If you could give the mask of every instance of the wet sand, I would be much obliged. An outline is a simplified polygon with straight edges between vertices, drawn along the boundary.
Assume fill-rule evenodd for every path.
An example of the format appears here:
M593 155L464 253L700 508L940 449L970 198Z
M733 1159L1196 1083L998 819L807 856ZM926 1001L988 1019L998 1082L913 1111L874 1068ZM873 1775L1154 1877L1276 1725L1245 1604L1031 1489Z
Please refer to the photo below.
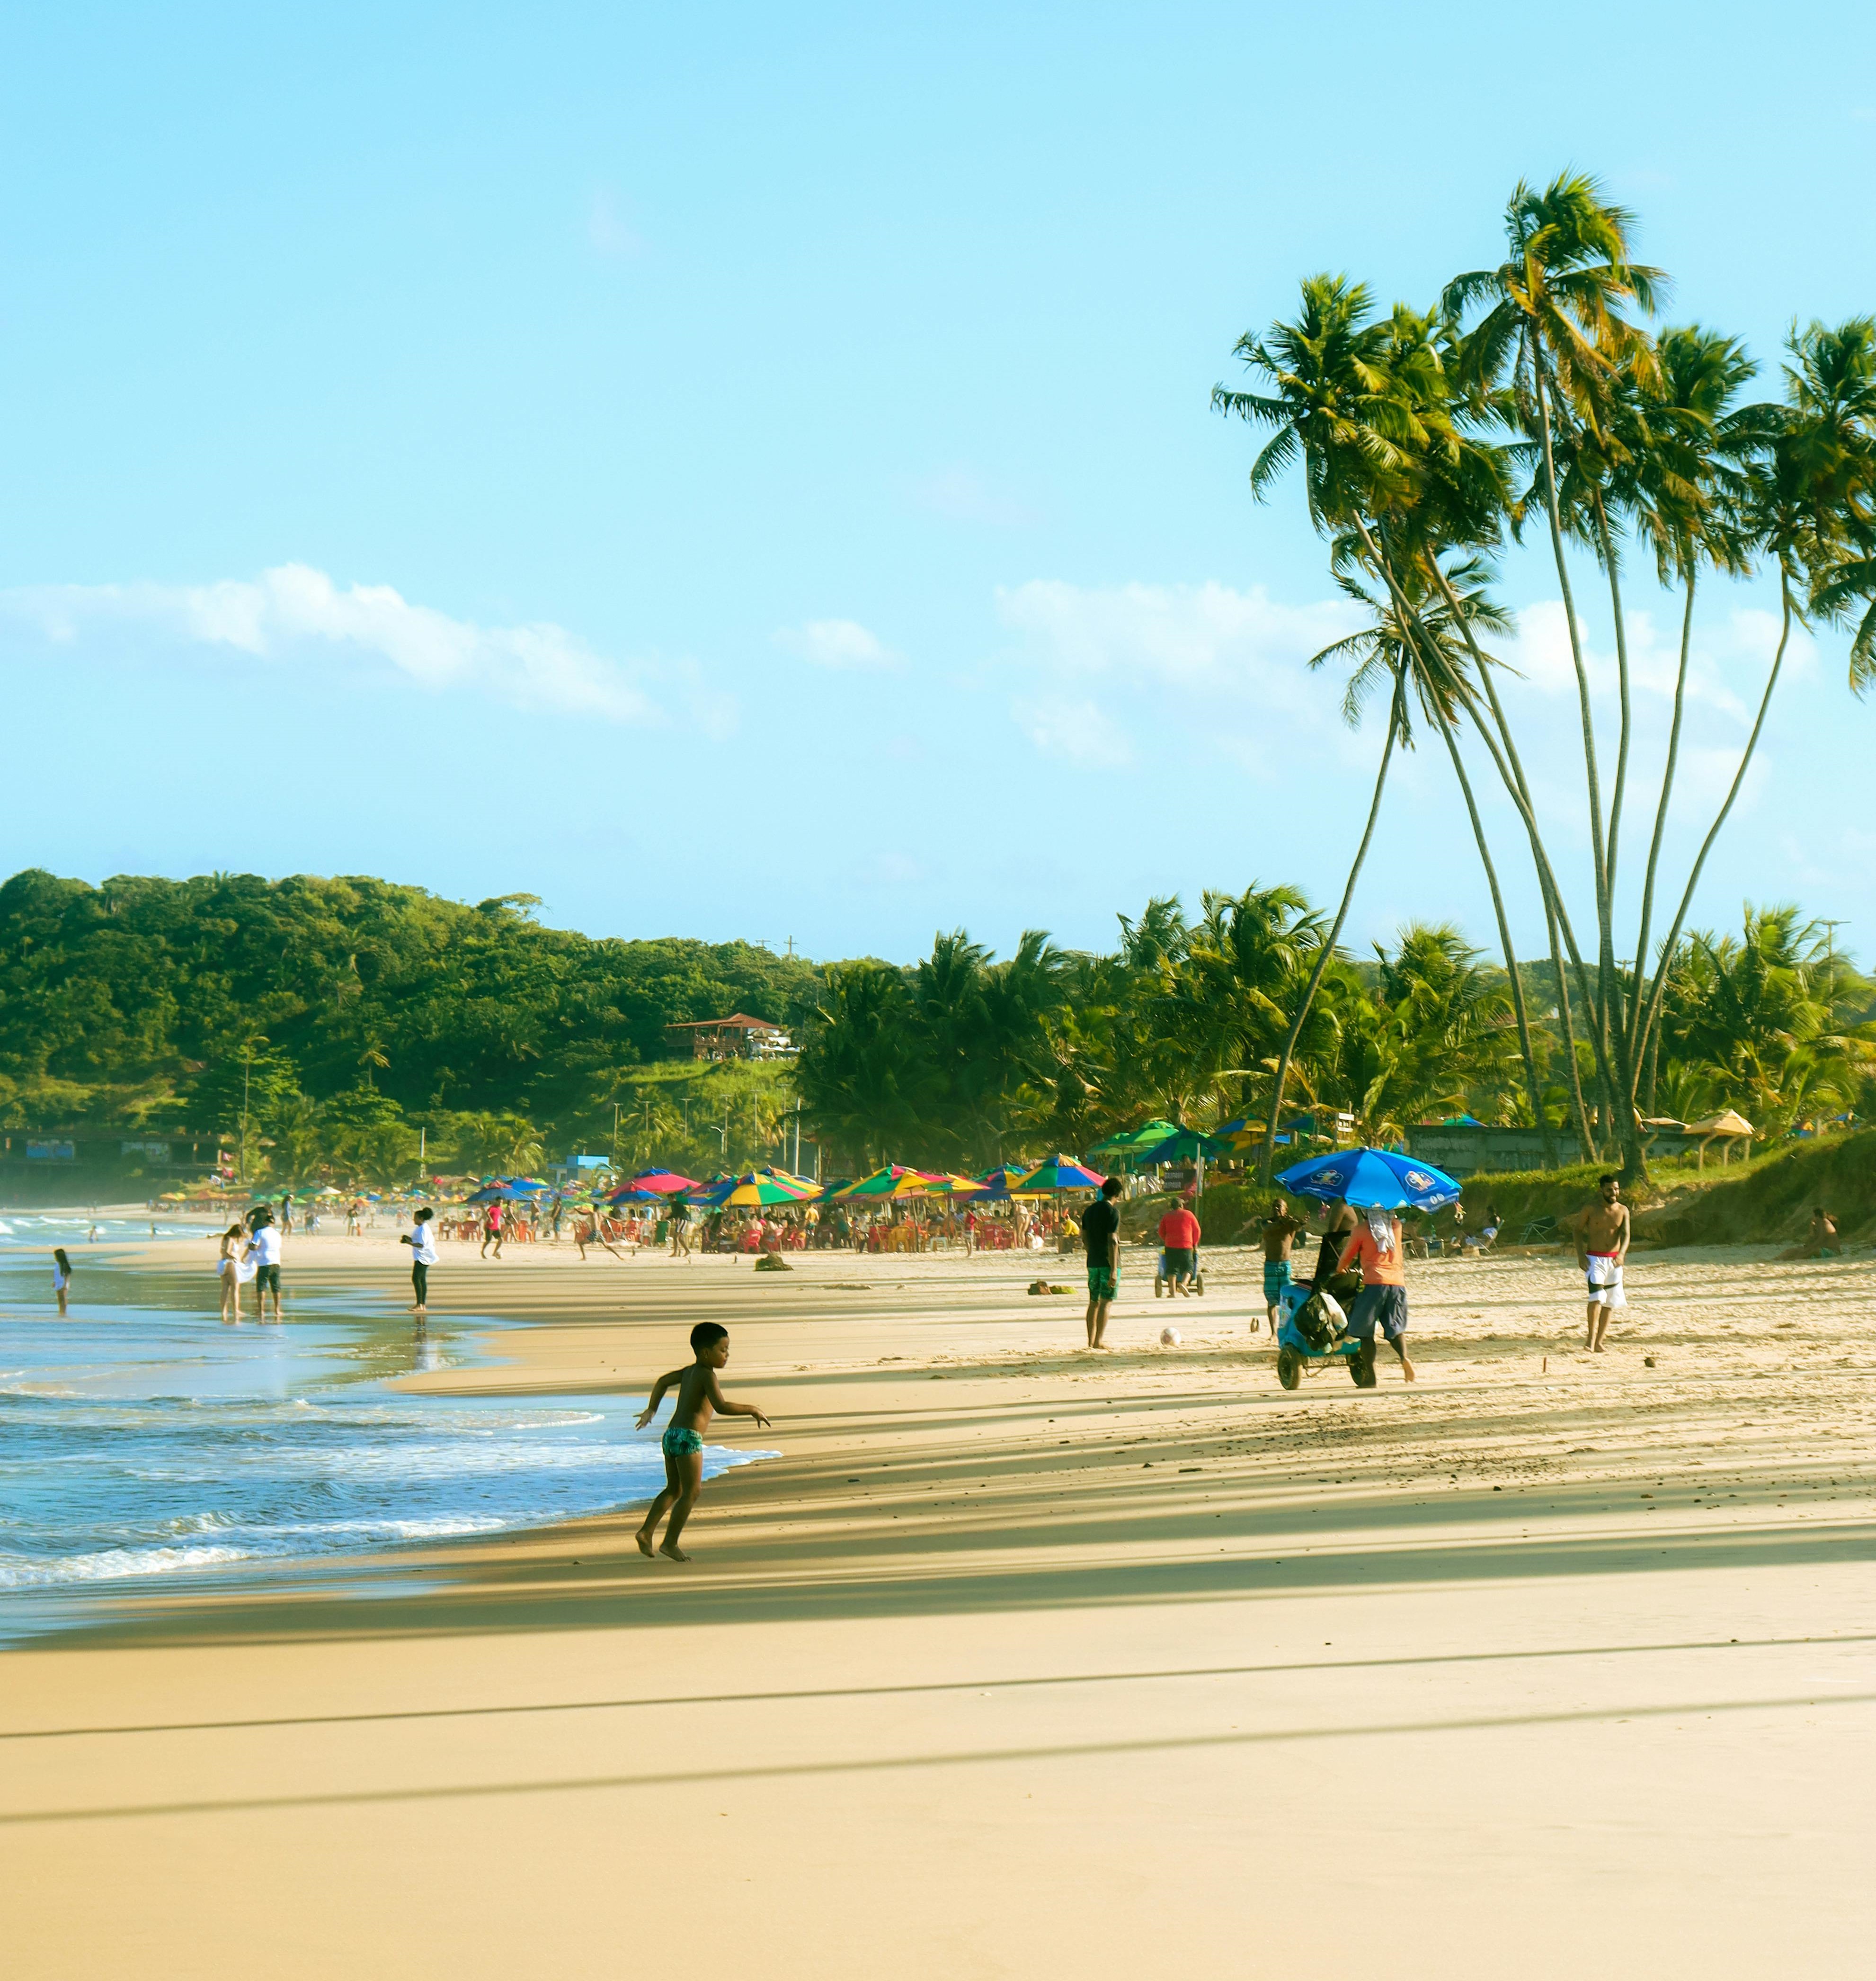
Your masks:
M707 1488L684 1568L637 1555L634 1513L256 1586L168 1592L0 1656L0 1867L12 1899L8 1969L18 1975L596 1976L691 1969L770 1976L1363 1975L1861 1973L1867 1965L1876 1705L1876 1266L1860 1259L1778 1266L1759 1250L1638 1254L1609 1353L1584 1354L1577 1280L1555 1254L1410 1267L1419 1383L1358 1393L1339 1370L1279 1390L1250 1254L1212 1251L1204 1300L1153 1301L1148 1253L1129 1256L1106 1356L1079 1353L1080 1298L1024 1294L1035 1272L1075 1285L1073 1261L797 1256L793 1273L517 1247L499 1264L445 1244L433 1304L537 1323L498 1337L504 1364L419 1379L462 1389L642 1392L705 1317L733 1327L728 1393L760 1400L776 1427L720 1433L782 1453ZM288 1287L407 1286L394 1234L293 1241Z

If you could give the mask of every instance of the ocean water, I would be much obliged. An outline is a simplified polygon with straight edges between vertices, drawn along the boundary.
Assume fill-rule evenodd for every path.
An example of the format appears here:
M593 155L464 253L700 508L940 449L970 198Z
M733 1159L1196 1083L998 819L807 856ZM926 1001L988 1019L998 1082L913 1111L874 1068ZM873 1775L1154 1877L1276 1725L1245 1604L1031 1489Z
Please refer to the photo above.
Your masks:
M394 1376L470 1360L469 1339L497 1325L474 1317L417 1331L388 1300L324 1300L291 1293L284 1325L221 1323L211 1264L194 1280L114 1269L93 1250L76 1269L70 1319L56 1317L45 1259L0 1255L0 1633L11 1596L88 1590L123 1593L179 1574L254 1573L405 1543L535 1527L647 1501L664 1479L657 1427L641 1433L632 1424L642 1400L471 1398L405 1393L387 1387ZM707 1477L763 1453L711 1447L704 1453ZM37 1604L15 1622L23 1629L46 1626Z

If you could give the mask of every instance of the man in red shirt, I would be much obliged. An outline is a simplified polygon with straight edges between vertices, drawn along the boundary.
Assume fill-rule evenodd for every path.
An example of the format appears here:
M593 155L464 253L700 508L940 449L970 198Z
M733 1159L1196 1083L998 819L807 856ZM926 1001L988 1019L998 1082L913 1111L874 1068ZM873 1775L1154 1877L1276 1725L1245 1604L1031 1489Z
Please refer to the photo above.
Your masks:
M1202 1236L1200 1224L1193 1211L1182 1203L1167 1212L1159 1222L1159 1235L1164 1250L1166 1276L1171 1280L1176 1292L1190 1293L1196 1268L1196 1250Z

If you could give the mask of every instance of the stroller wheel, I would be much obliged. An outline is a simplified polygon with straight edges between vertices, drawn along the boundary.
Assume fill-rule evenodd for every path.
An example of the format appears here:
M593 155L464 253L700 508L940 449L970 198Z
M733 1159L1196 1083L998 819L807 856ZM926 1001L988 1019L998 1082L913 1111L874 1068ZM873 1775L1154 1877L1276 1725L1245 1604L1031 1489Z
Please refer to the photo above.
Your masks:
M1201 1273L1194 1275L1193 1285L1193 1292L1202 1297L1205 1291L1204 1279Z
M1286 1346L1280 1349L1277 1361L1277 1373L1279 1382L1286 1390L1294 1390L1299 1387L1301 1373L1301 1359L1295 1348Z
M1358 1388L1371 1389L1377 1387L1372 1343L1364 1344L1355 1356L1349 1359L1349 1365L1352 1380Z

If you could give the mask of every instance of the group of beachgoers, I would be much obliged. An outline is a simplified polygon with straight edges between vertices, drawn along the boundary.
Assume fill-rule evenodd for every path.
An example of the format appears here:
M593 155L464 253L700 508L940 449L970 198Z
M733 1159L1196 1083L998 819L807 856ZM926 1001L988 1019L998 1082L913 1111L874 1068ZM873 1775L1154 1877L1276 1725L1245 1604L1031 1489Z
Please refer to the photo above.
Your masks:
M1309 1236L1306 1221L1280 1196L1272 1198L1261 1228L1265 1323L1274 1340L1300 1291L1326 1293L1342 1305L1345 1331L1372 1360L1377 1335L1395 1353L1406 1382L1417 1377L1407 1346L1409 1312L1405 1267L1409 1256L1427 1256L1439 1238L1409 1232L1398 1210L1331 1200L1309 1279L1299 1281L1294 1270L1296 1241ZM1611 1319L1627 1303L1623 1272L1633 1236L1628 1207L1622 1200L1619 1177L1602 1177L1595 1200L1562 1224L1572 1238L1586 1293L1586 1350L1602 1353ZM1085 1323L1088 1348L1103 1349L1120 1274L1120 1178L1110 1177L1080 1217L1088 1287ZM1178 1297L1200 1290L1198 1250L1202 1232L1191 1204L1176 1200L1157 1222L1162 1265L1156 1279ZM1482 1254L1495 1241L1502 1220L1492 1204L1476 1229L1467 1228L1462 1206L1455 1204L1452 1231L1462 1253ZM1836 1249L1836 1226L1819 1210L1807 1244L1785 1257L1821 1257Z

